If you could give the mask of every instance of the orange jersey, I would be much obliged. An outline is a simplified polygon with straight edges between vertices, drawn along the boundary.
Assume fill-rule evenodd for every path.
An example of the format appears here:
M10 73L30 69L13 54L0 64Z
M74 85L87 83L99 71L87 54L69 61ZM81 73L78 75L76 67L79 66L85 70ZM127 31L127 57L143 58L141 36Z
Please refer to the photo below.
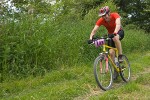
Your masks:
M101 26L101 25L105 26L109 34L112 34L114 32L116 25L116 19L121 17L120 16L118 13L111 13L110 16L110 22L106 22L102 17L96 22L96 25Z

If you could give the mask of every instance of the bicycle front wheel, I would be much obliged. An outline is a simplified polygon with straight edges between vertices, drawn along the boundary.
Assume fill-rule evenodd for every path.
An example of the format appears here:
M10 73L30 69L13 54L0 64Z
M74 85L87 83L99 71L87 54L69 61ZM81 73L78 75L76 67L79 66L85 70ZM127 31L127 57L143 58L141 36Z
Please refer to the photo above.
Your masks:
M110 65L110 64L107 57L105 57L107 56L103 54L99 56L95 59L94 66L94 75L97 83L100 88L105 91L110 89L112 85L113 81L112 68Z
M128 58L124 55L122 55L122 60L123 60L120 64L120 75L123 80L123 81L128 82L130 79L131 75L131 71L130 64Z

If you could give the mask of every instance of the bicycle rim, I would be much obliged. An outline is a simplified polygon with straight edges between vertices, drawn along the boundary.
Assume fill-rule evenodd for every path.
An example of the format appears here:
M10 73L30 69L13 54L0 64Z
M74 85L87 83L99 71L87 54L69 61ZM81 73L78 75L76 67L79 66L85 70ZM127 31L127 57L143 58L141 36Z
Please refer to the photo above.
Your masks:
M123 62L120 63L120 68L121 72L120 70L120 75L123 80L123 81L128 82L130 80L131 72L130 64L127 57L124 55L122 55Z
M101 89L106 91L107 90L111 88L113 81L112 70L110 65L108 61L107 60L107 64L106 65L106 60L104 56L101 55L99 56L95 59L94 66L94 74L96 81L98 85Z

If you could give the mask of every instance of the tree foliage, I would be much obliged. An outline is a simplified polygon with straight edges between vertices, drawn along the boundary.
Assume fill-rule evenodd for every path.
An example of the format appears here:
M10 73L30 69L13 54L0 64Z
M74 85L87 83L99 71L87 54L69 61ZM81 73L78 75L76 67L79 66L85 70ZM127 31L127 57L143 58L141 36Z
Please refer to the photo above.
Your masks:
M49 3L44 2L46 1L40 0L12 0L11 3L15 5L13 6L17 7L15 8L18 9L20 13L25 13L26 14L27 13L32 14L30 13L35 14L45 14L50 13L51 9L51 4Z
M92 10L96 12L95 9L98 9L98 7L103 7L101 6L108 3L106 2L112 2L115 4L109 6L117 5L118 10L120 14L123 18L125 23L123 24L125 25L130 24L134 24L138 26L148 32L150 32L150 17L149 19L150 13L150 0L56 0L56 4L52 6L52 5L44 0L12 0L12 2L16 8L21 12L19 13L32 14L51 14L55 19L59 19L61 20L65 18L68 19L80 19L78 20L84 19L84 17L88 15L89 11L93 11ZM10 11L10 10L8 11L8 6L2 6L2 4L1 3L1 8L2 10L0 12L2 14L10 14L5 12L11 12ZM93 16L94 18L94 15Z
M100 8L105 6L109 6L109 7L111 11L112 12L116 12L117 10L116 5L111 1L107 1L109 2L102 3L100 4L94 9L89 10L88 15L87 13L84 17L84 20L88 22L89 23L90 23L94 24L97 19L99 18L98 13L98 12Z
M119 10L123 15L124 18L126 18L126 24L134 24L138 26L148 32L150 32L149 28L150 30L150 1L148 0L115 0L116 4L119 6Z
M121 16L123 16L123 20L127 19L125 24L132 23L136 24L147 31L149 28L149 7L148 0L141 0L142 2L135 3L138 1L132 2L128 0L119 0L115 2L111 0L57 0L56 4L52 5L46 2L39 0L12 0L12 4L17 8L18 12L16 12L7 5L7 1L0 5L1 9L0 11L1 15L0 18L4 20L0 21L0 53L1 51L0 60L0 77L4 75L12 77L12 75L16 75L17 77L21 76L25 77L28 75L33 75L35 76L39 74L43 76L46 71L49 71L57 66L63 65L76 64L80 61L86 62L89 61L97 54L97 52L94 56L92 51L89 55L89 47L85 42L85 38L90 35L84 34L89 32L91 25L89 24L94 24L98 17L98 10L103 6L108 5L112 11L119 11ZM145 37L139 37L140 34L145 32L136 30L127 33L132 33L127 39L131 40L126 42L132 45L126 47L130 47L130 50L135 50L140 47L136 45L134 46L130 43L134 43L133 40L137 40L136 43L142 45L141 50L150 49L147 46L149 42L145 43L140 41L149 41L149 38L147 34L141 36ZM125 30L129 31L136 26L131 26ZM141 9L138 11L139 7ZM132 32L137 32L135 34Z
M59 7L61 7L61 13L59 13L59 15L67 17L65 16L69 16L71 19L83 19L83 18L88 12L88 11L94 7L94 0L81 0L83 1L79 0L61 0L61 2L59 1L57 1L56 5L59 4L60 4Z

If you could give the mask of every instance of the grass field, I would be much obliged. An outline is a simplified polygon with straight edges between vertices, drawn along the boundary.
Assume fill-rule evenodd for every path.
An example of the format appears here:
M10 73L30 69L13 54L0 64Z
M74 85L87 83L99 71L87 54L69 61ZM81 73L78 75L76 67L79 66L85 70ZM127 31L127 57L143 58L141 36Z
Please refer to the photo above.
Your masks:
M131 81L127 84L124 83L121 78L114 82L112 90L107 91L103 91L98 87L94 78L93 69L93 64L94 60L100 51L102 47L95 48L95 46L87 44L91 31L95 24L96 20L97 13L96 9L100 9L98 7L96 8L92 8L87 15L83 18L84 15L80 16L78 14L71 11L71 13L66 13L69 11L68 7L64 13L57 17L57 12L54 16L50 14L32 14L32 15L21 13L5 16L1 16L0 27L0 100L110 100L108 99L115 100L119 99L130 100L136 100L134 99L143 100L150 100L150 90L149 86L150 74L150 61L149 63L150 55L150 35L146 32L137 26L132 24L124 25L125 23L122 24L125 32L125 37L122 41L123 54L127 55L131 64L132 74ZM102 36L107 34L107 30L102 26L97 32L96 36ZM107 3L113 7L117 7L111 2ZM61 4L56 6L60 9ZM123 17L122 22L126 21ZM85 0L83 1L89 2L89 0ZM80 14L82 13L78 8Z
M115 100L149 100L150 98L150 67L150 61L149 63L150 56L150 52L141 53L137 52L138 53L132 53L127 55L130 61L132 70L131 80L129 83L125 84L120 78L116 81L114 82L113 87L111 90L103 92L97 85L94 78L93 71L93 65L91 64L84 65L80 66L68 67L61 66L60 70L55 70L50 73L47 73L45 76L41 77L37 77L35 78L31 77L22 80L5 82L0 84L0 87L2 91L0 93L0 99L3 100L110 100L108 99Z
M51 23L47 20L45 23L41 24L43 17L34 20L30 20L26 17L18 23L11 22L3 26L3 30L1 36L1 41L0 50L1 54L0 57L0 61L2 65L2 70L0 74L1 83L0 84L0 99L5 100L74 100L81 100L88 99L86 100L109 99L115 99L113 100L122 99L134 99L132 100L138 99L145 100L150 98L149 94L149 78L150 52L145 52L149 50L149 34L147 34L142 30L139 29L134 26L129 25L125 27L125 39L122 40L123 52L126 54L130 61L132 70L132 77L130 82L126 85L120 78L113 84L113 88L110 90L105 92L100 89L97 85L94 78L93 71L93 63L95 58L99 52L100 48L96 48L86 43L89 38L90 33L94 25L87 24L88 22L81 21L79 22L72 21L68 21L60 23ZM105 28L101 28L97 33L98 36L101 36L107 32L103 29Z

